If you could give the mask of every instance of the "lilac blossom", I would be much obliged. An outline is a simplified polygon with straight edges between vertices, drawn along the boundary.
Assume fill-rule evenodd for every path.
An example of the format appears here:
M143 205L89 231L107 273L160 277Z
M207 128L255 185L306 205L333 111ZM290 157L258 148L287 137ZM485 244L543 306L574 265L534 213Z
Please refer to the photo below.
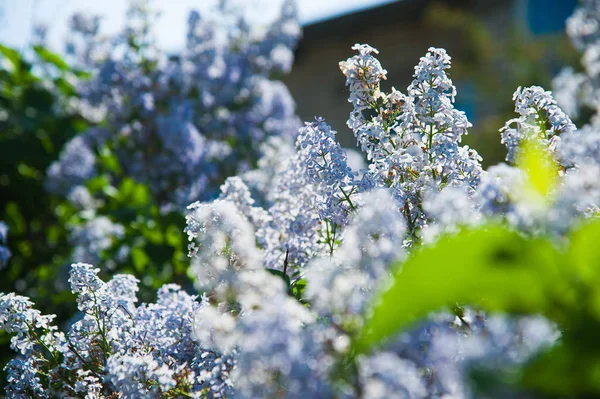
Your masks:
M571 68L564 68L559 74L555 76L552 82L552 89L553 95L557 103L571 119L577 119L580 114L580 109L586 104L586 98L585 91L588 86L586 75L583 73L577 73Z
M72 265L70 280L73 293L77 293L80 317L64 335L52 323L53 316L43 316L28 299L14 294L0 294L0 328L13 335L11 347L23 355L12 360L7 367L8 377L7 394L11 397L59 397L79 392L89 398L109 397L113 394L125 398L177 396L210 397L221 397L230 395L231 387L228 375L233 365L230 360L200 346L193 336L194 313L205 304L174 285L166 285L159 290L156 303L136 305L137 280L131 276L118 275L106 283L97 277L98 270L88 264ZM48 377L39 379L43 372Z
M255 205L255 201L252 196L248 187L240 177L235 176L227 179L221 187L221 194L218 199L233 202L241 214L245 216L255 230L265 227L271 222L271 218L267 211L260 207Z
M243 269L259 268L262 263L262 253L255 247L255 234L251 224L241 213L235 203L225 200L216 200L211 203L194 203L187 208L192 212L186 217L187 226L186 231L190 244L190 254L193 258L192 265L192 271L196 277L196 284L200 289L212 286L228 279Z
M599 9L599 4L597 0L582 0L566 23L566 32L575 48L582 52L582 61L583 71L576 73L570 68L566 68L553 79L553 87L558 104L572 117L577 118L585 109L593 111L590 122L594 125L598 123L598 111L600 107L600 92L598 84L600 52Z
M49 191L65 195L75 186L86 184L98 167L96 160L103 150L115 155L124 173L139 182L148 184L158 205L174 204L180 207L196 200L214 198L218 192L218 187L227 176L243 172L254 166L260 155L260 145L269 138L281 136L291 141L299 124L295 111L295 105L286 87L272 78L276 73L289 71L299 31L294 1L285 0L278 18L261 34L262 26L248 19L235 0L230 0L205 11L202 15L195 11L190 14L186 49L176 56L168 57L156 47L152 26L157 16L150 1L135 1L128 11L124 30L111 38L101 38L98 34L98 20L78 15L73 17L74 41L80 41L79 46L74 46L73 53L82 65L93 70L92 80L80 83L81 109L101 115L102 127L93 126L67 144L63 157L49 168Z
M448 186L438 192L433 190L425 193L425 197L423 203L423 208L429 218L435 222L426 226L423 231L423 240L426 242L435 242L438 236L444 233L450 233L459 231L462 227L477 225L484 221L480 211L480 207L475 198L475 190L467 186L458 186ZM481 178L479 187L482 187L488 176L484 174Z
M558 158L562 164L568 167L578 167L582 168L586 165L600 165L600 129L594 125L587 125L582 128L562 138L560 147L558 150Z
M315 187L309 182L305 167L297 155L287 163L287 167L278 180L278 185L274 187L273 202L268 211L272 219L268 225L257 231L258 240L262 243L265 251L265 267L282 270L286 259L292 265L300 267L313 257L325 251L325 246L318 242L323 228L316 201L318 194Z
M237 359L231 377L239 397L273 395L278 390L271 384L276 380L290 397L303 393L354 396L360 391L376 397L464 397L472 394L463 376L474 363L492 368L521 364L557 339L556 329L544 319L494 318L467 308L462 318L443 312L433 316L423 325L397 337L380 350L358 360L358 388L347 381L331 386L322 378L347 352L351 335L362 325L366 305L374 292L389 276L389 267L422 241L435 241L438 234L458 231L461 227L501 219L525 234L563 233L578 220L597 213L598 191L588 178L597 172L588 166L584 175L579 165L595 164L595 146L572 147L595 136L582 136L545 90L534 88L518 90L515 98L523 127L529 124L548 137L564 137L564 148L557 139L542 141L557 155L579 160L557 177L559 184L543 207L531 203L522 192L529 176L520 168L503 164L482 171L477 153L459 144L469 125L464 115L451 106L456 92L446 73L450 60L443 50L433 49L419 63L407 97L394 90L372 97L371 90L385 74L373 58L373 49L359 45L360 54L341 66L355 92L350 101L362 112L353 114L359 146L366 129L374 128L388 139L363 141L369 164L360 181L348 166L331 128L321 120L308 124L299 132L295 154L270 179L277 181L272 194L261 211L242 179L230 179L222 188L222 197L216 202L193 207L221 207L220 202L229 201L229 211L239 216L240 226L250 221L257 228L252 246L249 228L248 247L260 252L266 268L286 271L291 279L303 278L307 284L303 299L314 314L306 314L283 289L283 280L259 268L216 269L207 262L203 268L216 271L212 278L224 282L211 293L211 304L196 312L196 338ZM338 187L353 184L352 203L331 242L326 196L338 198ZM294 349L304 351L303 368L297 369ZM268 331L277 331L280 339L260 340ZM222 234L207 227L202 231L217 237ZM361 111L372 109L382 120ZM200 219L218 221L222 218L215 215ZM306 373L315 373L309 381L300 378ZM255 214L267 222L257 226ZM375 78L360 75L374 70Z
M470 125L463 112L457 111L453 106L456 90L446 71L450 68L450 58L443 49L431 48L415 68L414 79L408 88L408 96L393 88L389 94L382 92L379 85L386 73L374 56L376 50L368 46L355 45L359 54L340 64L351 92L349 100L353 105L348 124L355 134L358 144L366 154L369 161L368 174L363 175L360 186L363 191L378 187L391 187L403 213L412 236L418 237L420 229L428 223L421 204L424 192L433 189L438 190L447 185L466 184L473 187L478 183L481 173L480 158L475 151L459 144Z
M347 218L354 208L352 197L357 189L353 173L347 163L346 153L342 149L335 139L336 132L322 119L318 118L315 122L306 124L304 128L300 130L297 143L300 160L304 164L309 183L315 185L319 195L317 201L319 209L320 218L336 225L343 226L347 223Z
M250 190L254 199L259 206L266 207L274 202L275 195L275 191L271 188L279 185L284 172L287 166L286 162L281 161L293 157L295 153L295 145L280 137L271 137L266 142L261 145L261 156L258 161L257 168L244 172L241 176L244 182Z
M348 101L352 103L353 109L347 124L354 132L361 151L365 152L369 160L376 160L379 156L378 147L382 146L391 149L384 131L376 122L370 124L362 113L375 106L377 101L382 98L383 94L380 90L380 82L386 79L387 72L375 57L378 51L369 45L362 45L356 44L351 48L358 51L359 55L352 57L345 61L340 62L339 66L346 77L346 84L349 88L351 93Z
M8 262L11 256L11 252L6 245L7 245L7 240L8 226L2 221L0 221L0 269L2 269Z
M220 187L228 176L250 173L261 161L267 174L266 156L270 146L289 148L293 145L300 122L295 113L295 104L286 86L278 79L290 70L295 46L300 34L295 1L282 0L280 12L268 25L252 19L248 7L238 0L222 1L189 14L185 48L176 54L168 54L158 48L153 27L159 17L152 0L131 1L122 30L110 36L100 35L100 18L73 15L70 54L75 64L91 71L91 79L78 81L79 101L74 104L89 120L91 126L66 144L59 159L50 166L47 172L46 188L52 193L64 196L74 207L78 214L69 220L70 242L74 247L72 261L88 262L112 269L122 262L123 255L108 260L105 253L113 249L125 255L130 248L118 244L131 241L132 231L140 231L136 226L120 227L117 214L110 211L120 199L116 192L129 178L149 189L148 209L158 208L161 215L151 215L154 221L168 213L184 214L186 205L199 200L205 201L219 197ZM270 190L270 180L256 183L263 194ZM97 189L100 180L104 187Z
M399 357L392 353L386 352L381 352L372 356L359 359L361 383L364 385L364 393L365 397L376 399L392 398L396 399L421 398L427 397L427 391L425 383L421 377L421 372L415 364Z
M515 102L515 112L521 114L519 118L509 120L501 130L502 134L502 142L508 149L507 161L513 164L516 160L519 147L525 140L534 139L540 141L553 152L559 144L561 135L573 132L576 128L568 116L560 108L550 93L538 86L534 86L526 88L519 87L512 97Z
M401 258L404 251L402 247L406 229L402 216L387 190L379 189L372 192L363 194L361 200L364 204L353 217L343 236L343 244L335 250L332 257L324 257L313 260L306 269L304 275L308 282L306 297L310 299L315 310L341 319L362 314L365 304L378 286L389 274L389 268L392 262ZM341 323L345 320L336 320Z
M600 14L597 0L582 0L577 8L567 21L566 28L567 33L576 47L582 50L592 44L595 44L600 38L600 30L598 22L600 19Z
M332 389L327 379L330 369L331 361L326 361L328 354L325 346L328 329L316 323L314 316L294 299L287 296L281 279L269 274L264 269L244 270L235 276L235 282L228 291L216 290L214 299L216 303L214 307L208 306L199 309L195 314L197 339L201 342L210 343L223 353L232 355L235 360L235 366L230 374L235 387L235 397L243 398L260 397L273 397L284 391L287 397L304 397L307 393L313 397L331 397ZM226 274L222 277L231 281L231 275ZM264 336L272 338L265 341ZM226 309L235 309L234 313ZM231 306L232 301L238 306Z
M70 242L73 247L73 258L83 262L94 263L98 262L103 258L102 252L111 248L115 243L115 241L124 236L125 230L123 226L112 222L109 218L103 216L99 216L88 221L79 226L75 226L70 236Z
M67 194L75 187L82 185L88 180L96 176L97 172L96 161L95 156L89 144L84 137L78 136L67 143L60 156L59 160L51 165L48 170L46 184L49 191L62 194Z

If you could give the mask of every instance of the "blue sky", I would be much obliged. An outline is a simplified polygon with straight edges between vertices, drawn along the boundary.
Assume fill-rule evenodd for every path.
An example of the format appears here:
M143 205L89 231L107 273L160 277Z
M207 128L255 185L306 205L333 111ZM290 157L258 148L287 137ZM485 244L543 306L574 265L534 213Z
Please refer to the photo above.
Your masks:
M29 41L32 23L37 22L45 23L50 27L48 37L50 47L60 52L67 31L66 22L70 15L78 11L85 11L104 16L103 25L104 32L112 32L118 29L121 25L127 0L0 0L0 41L10 46L22 48ZM159 41L159 46L165 49L176 49L182 45L185 37L186 21L187 14L190 9L200 7L216 0L155 0L155 4L162 11L162 16L157 26ZM303 24L314 22L358 10L391 2L395 0L298 0L300 17ZM255 1L261 13L275 9L281 0L247 0Z

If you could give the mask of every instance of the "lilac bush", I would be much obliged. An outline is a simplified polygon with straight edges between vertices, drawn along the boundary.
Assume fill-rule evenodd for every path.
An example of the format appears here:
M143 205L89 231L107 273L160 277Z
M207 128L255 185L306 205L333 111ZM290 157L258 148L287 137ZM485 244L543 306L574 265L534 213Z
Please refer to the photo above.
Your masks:
M157 285L175 279L186 287L192 286L186 274L185 240L173 236L174 229L180 232L186 206L194 201L215 199L219 194L219 188L227 177L248 172L255 168L273 147L292 147L300 122L295 113L295 104L287 88L279 79L292 68L293 51L300 34L296 5L292 0L282 0L280 11L273 21L266 23L251 18L248 6L237 0L222 1L189 13L185 48L171 55L157 47L153 26L159 17L151 0L131 0L122 31L110 37L100 35L100 18L78 14L71 18L71 36L67 45L72 62L91 71L91 77L78 83L78 100L73 106L89 119L90 127L67 143L58 159L47 170L46 187L49 192L67 198L71 208L58 210L70 232L69 240L74 249L71 260L94 264L110 270L150 274L149 280L141 279L142 298L149 298ZM260 193L266 193L271 182L262 180L254 185Z
M217 199L194 201L188 208L185 231L189 242L190 268L199 296L190 295L172 283L159 288L156 302L137 304L138 279L119 273L106 282L98 277L99 270L87 263L72 264L69 282L80 310L63 334L53 323L53 317L40 314L29 299L13 294L0 294L0 328L12 335L11 346L18 354L7 366L7 397L166 398L288 398L456 398L477 396L469 377L473 368L497 373L523 365L541 351L559 346L563 331L545 317L490 314L461 304L429 315L408 332L399 333L369 352L358 352L355 345L378 292L389 283L393 267L437 242L439 236L455 234L465 227L502 222L523 237L547 237L555 247L564 246L571 229L600 215L600 154L595 123L578 130L550 93L539 87L518 88L514 96L516 117L499 130L508 151L507 162L483 170L477 152L459 143L471 124L453 105L457 92L449 76L451 59L444 49L432 48L420 60L405 95L394 88L386 94L379 84L388 77L372 46L356 44L357 54L339 64L349 89L352 108L348 122L367 161L364 170L353 170L331 127L320 117L298 129L294 147L284 135L250 131L246 120L238 138L258 145L253 162L232 154L242 165L221 186ZM283 23L270 33L282 42L247 47L243 60L251 60L258 72L286 66L291 28ZM119 234L119 227L98 218L90 222L94 237L85 246L103 247L107 236ZM218 61L223 69L203 71L217 81L244 74L242 57ZM134 139L155 122L124 128L116 119L107 125ZM521 397L517 387L505 384L497 387L496 397ZM192 137L192 123L178 121L179 137ZM182 151L176 162L193 167L197 158ZM210 23L193 47L210 42ZM94 32L94 23L77 22L80 32ZM213 62L219 51L194 53ZM228 114L220 123L243 123L234 115ZM114 105L115 118L130 103ZM81 57L94 58L97 50L88 48ZM227 157L240 149L225 140L232 153L219 152ZM91 169L73 171L73 182ZM207 184L217 184L206 175L195 175ZM153 194L163 190L156 176ZM71 170L57 163L57 174ZM216 114L204 110L211 125ZM134 154L126 167L137 168ZM585 2L576 17L594 2ZM241 118L259 117L251 111ZM195 13L190 21L200 23Z
M592 114L590 123L597 124L599 94L598 89L598 51L600 43L600 32L598 28L599 4L597 0L583 0L580 5L566 22L566 31L574 47L583 53L582 61L583 71L577 73L571 68L567 68L560 72L553 81L553 85L559 105L572 117L576 119L582 117L586 110L590 110Z
M78 297L77 301L80 315L66 334L57 331L50 316L42 316L28 299L11 293L0 295L0 327L13 335L10 346L22 355L7 365L8 383L6 390L8 397L52 397L84 395L89 398L111 397L111 392L119 393L119 397L133 398L142 396L161 397L184 395L189 392L204 393L227 392L228 376L232 364L231 360L204 349L191 338L192 322L195 311L203 306L204 300L187 294L175 285L165 285L158 291L156 303L136 306L137 280L131 276L117 274L107 284L97 277L98 270L87 264L78 263L72 266L69 282L72 290Z
M0 221L0 269L5 267L8 262L10 257L11 257L11 253L7 246L7 238L8 228L6 224L2 221Z
M298 125L294 103L286 87L273 77L289 72L293 58L293 49L300 33L294 3L286 0L277 19L262 33L258 24L249 20L236 0L223 2L202 14L193 10L189 16L185 50L175 55L168 55L156 47L152 25L158 17L150 1L134 1L129 8L124 30L112 38L99 36L99 19L76 14L71 21L73 35L70 50L77 61L94 71L91 79L80 84L80 107L91 117L103 122L89 129L66 146L60 160L50 168L48 186L51 191L67 194L101 172L97 166L104 151L108 151L116 157L123 174L149 186L159 205L186 205L193 201L211 199L225 177L251 168L261 154L260 145L271 136L293 139Z

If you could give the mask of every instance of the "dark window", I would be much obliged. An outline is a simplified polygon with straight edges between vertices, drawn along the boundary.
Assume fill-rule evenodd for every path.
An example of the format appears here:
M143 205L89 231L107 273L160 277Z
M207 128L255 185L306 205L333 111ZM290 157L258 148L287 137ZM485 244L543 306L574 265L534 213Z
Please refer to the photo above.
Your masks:
M556 33L564 30L565 20L572 14L578 0L528 0L527 16L529 28L533 34L537 34Z

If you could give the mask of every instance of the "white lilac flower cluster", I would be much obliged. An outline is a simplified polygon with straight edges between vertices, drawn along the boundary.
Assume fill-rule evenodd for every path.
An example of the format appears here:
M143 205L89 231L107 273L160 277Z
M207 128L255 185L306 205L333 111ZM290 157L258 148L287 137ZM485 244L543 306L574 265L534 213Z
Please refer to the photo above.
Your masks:
M42 397L67 397L105 398L222 397L231 391L230 371L233 365L233 359L203 348L192 336L194 312L206 305L206 300L189 295L173 284L163 286L158 292L156 303L136 305L137 280L131 276L117 274L107 283L97 277L98 270L87 264L79 263L72 266L69 280L72 292L76 294L80 314L67 333L60 333L52 321L54 317L41 315L27 298L13 294L0 294L0 328L13 335L11 346L20 356L10 361L6 367L8 381L6 392L8 398Z
M76 226L70 234L69 241L73 248L73 258L86 263L98 263L102 258L102 251L109 249L112 245L114 239L121 238L124 234L124 226L111 222L109 218L103 216L99 216L91 219L80 226Z
M459 144L470 125L463 112L457 111L453 106L456 90L447 74L451 59L443 49L431 48L415 68L414 78L405 95L393 88L390 93L381 92L379 82L386 77L386 72L374 57L378 51L367 45L356 45L359 54L339 64L351 91L349 100L354 106L347 125L353 130L359 144L370 161L368 172L364 174L360 186L363 191L378 187L390 188L405 218L411 237L416 238L418 231L427 224L427 216L424 212L422 204L425 193L430 190L438 191L447 186L461 186L472 188L478 183L482 171L478 154L473 150Z
M534 234L560 235L567 231L582 217L598 214L600 199L600 183L591 176L599 171L600 153L598 149L600 134L597 128L590 124L578 130L568 116L560 109L550 93L537 86L526 88L518 88L514 95L515 110L520 116L507 122L501 130L502 141L508 149L507 164L497 164L481 174L479 183L474 189L472 195L467 195L465 190L445 188L438 194L428 195L424 204L426 211L430 212L436 222L426 227L425 236L434 236L442 230L462 225L470 225L493 219L500 219L521 230ZM559 168L555 186L542 203L531 201L527 194L531 182L525 170L517 166L521 148L526 142L536 143L547 156L555 161Z
M8 226L2 221L0 221L0 269L4 268L8 262L11 256L11 252L6 245L7 245L7 240Z
M504 163L482 171L477 153L458 144L469 125L464 115L451 106L456 92L446 73L451 61L444 50L431 48L416 68L415 77L406 96L393 89L389 95L380 91L379 83L387 74L374 56L377 50L365 45L357 45L358 55L341 64L351 90L352 111L349 122L369 163L367 170L353 171L348 167L346 156L335 140L335 132L320 118L299 130L295 152L277 172L272 194L264 207L258 206L244 180L255 181L260 168L249 175L228 179L217 202L192 204L187 226L195 274L221 275L212 306L202 310L196 320L208 315L216 320L211 338L223 350L235 348L237 359L255 355L258 348L265 350L255 361L255 372L245 369L235 392L243 397L277 396L270 384L277 380L283 396L296 397L296 382L305 374L289 375L295 368L297 350L305 350L305 372L314 372L311 384L322 384L324 372L331 378L315 392L314 385L306 385L304 394L317 397L367 397L372 398L467 397L472 395L464 373L473 363L490 368L524 363L533 353L555 342L559 333L543 318L489 318L484 314L466 308L460 318L442 312L413 331L399 336L378 351L358 357L351 368L344 363L352 336L362 325L366 306L377 288L390 276L390 263L400 260L422 241L433 241L441 232L451 232L466 225L501 219L527 234L550 233L561 235L583 218L596 214L600 200L599 183L591 178L595 170L580 166L598 164L598 148L585 132L579 132L548 93L537 87L519 88L514 97L519 118L511 121L501 131L504 138L510 128L514 139L506 145L515 152L525 141L534 139L561 165L555 189L541 206L522 194L529 182L526 169ZM288 308L288 322L295 317L303 329L281 332L271 324L293 296L308 306L312 320ZM255 328L246 331L248 320L262 320L269 341L303 332L297 342L284 341L277 348L256 338ZM287 286L288 296L285 300L270 292L267 303L256 301L276 275ZM260 267L239 261L250 242L256 243L247 259L263 259ZM263 283L247 295L241 287L250 274ZM589 139L587 151L568 149ZM305 287L299 299L296 292L298 285ZM269 309L272 303L279 303L277 311ZM279 356L288 357L283 364Z
M78 87L80 100L76 105L91 122L91 127L66 144L59 159L47 171L46 187L50 192L64 196L77 210L83 211L84 223L75 227L70 239L75 248L72 260L98 264L103 251L111 246L111 237L128 239L114 214L106 216L103 207L110 209L111 197L103 190L89 193L90 182L99 178L117 189L125 176L149 187L153 204L163 211L179 211L192 201L214 199L226 177L251 170L271 146L290 147L301 123L295 113L295 104L287 88L277 78L290 70L295 46L300 33L294 0L283 0L276 20L266 26L249 18L247 7L237 0L222 1L212 7L190 12L185 50L170 56L156 48L152 27L157 17L150 0L131 1L123 31L113 37L102 37L99 32L99 19L78 14L72 17L72 36L68 49L80 64L93 72L90 80L80 82ZM268 181L260 185L256 187L263 192L268 191ZM113 159L108 167L104 162L107 156ZM124 245L118 250L128 250Z
M211 9L205 8L202 14L194 10L189 15L186 48L176 55L167 55L156 47L152 27L157 17L150 0L131 1L124 30L112 38L102 37L99 33L99 19L76 14L72 20L73 35L69 47L78 62L93 72L91 80L79 83L80 108L90 119L102 122L92 127L66 145L60 159L49 168L47 186L51 192L67 195L100 173L98 159L107 147L116 157L123 174L148 185L159 205L186 205L193 201L213 199L225 177L253 168L261 153L261 144L271 137L280 137L292 142L299 124L294 102L285 86L273 78L289 71L293 60L293 50L300 33L295 4L292 0L283 0L280 15L268 26L249 19L242 1L232 0L219 2Z
M541 141L544 146L554 151L559 143L561 135L568 135L576 129L570 118L564 113L553 98L551 93L538 86L534 86L526 88L519 87L512 97L515 102L515 110L521 117L509 120L501 130L502 134L502 143L506 145L508 152L506 160L514 164L518 156L518 149L524 141L533 139Z
M218 200L190 204L186 232L190 241L191 273L203 295L199 300L171 284L159 289L157 303L136 305L137 280L120 274L107 283L97 277L98 270L87 264L73 264L70 281L72 291L78 295L79 318L64 335L52 326L52 318L35 311L28 299L11 294L0 294L0 327L13 335L11 345L20 354L6 366L9 398L86 395L90 398L179 397L290 398L458 398L474 396L466 374L473 364L492 370L525 363L534 353L555 343L560 335L551 323L540 317L518 318L486 315L473 309L463 308L459 315L442 312L433 315L411 331L399 334L373 352L354 356L351 343L363 325L366 307L376 290L389 279L391 265L403 259L425 241L433 241L441 233L490 220L502 219L525 234L551 233L560 236L583 218L597 216L600 202L600 155L595 124L578 131L549 93L538 87L519 88L514 96L518 118L509 122L500 132L518 162L520 144L531 141L544 146L543 151L557 161L556 184L541 203L521 194L528 183L528 171L518 165L500 164L483 171L477 153L459 143L470 125L464 114L453 107L456 90L448 76L450 58L443 49L432 48L420 61L406 93L381 91L380 83L388 74L375 57L377 50L367 45L355 45L358 54L339 64L347 79L353 108L348 121L369 164L363 171L353 171L335 139L335 131L320 118L299 130L295 149L268 139L258 169L225 180ZM505 390L500 397L516 397Z
M558 103L573 119L585 118L587 113L591 113L591 123L595 125L600 123L598 116L600 108L600 87L598 79L600 75L600 31L598 21L600 17L600 2L596 0L582 0L566 24L566 31L574 46L583 53L582 60L583 71L577 72L571 67L563 69L555 78L553 82L553 90Z

